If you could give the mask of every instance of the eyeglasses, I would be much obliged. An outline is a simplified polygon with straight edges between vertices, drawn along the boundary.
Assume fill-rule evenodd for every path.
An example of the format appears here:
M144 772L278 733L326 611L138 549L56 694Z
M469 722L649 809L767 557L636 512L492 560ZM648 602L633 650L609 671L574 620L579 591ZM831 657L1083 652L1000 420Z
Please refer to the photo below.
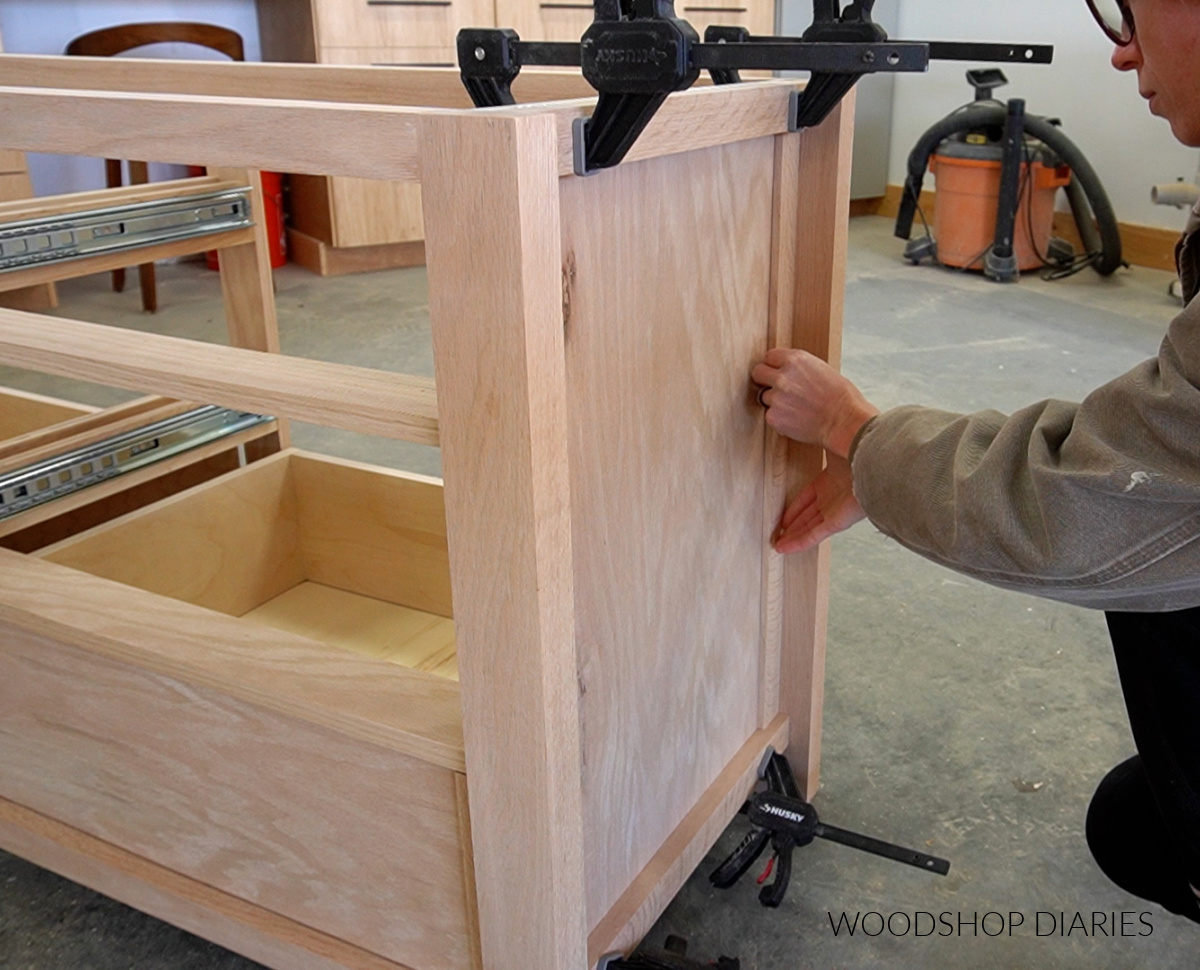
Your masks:
M1106 35L1118 46L1126 46L1132 42L1135 32L1135 25L1133 15L1127 0L1087 0L1088 7Z

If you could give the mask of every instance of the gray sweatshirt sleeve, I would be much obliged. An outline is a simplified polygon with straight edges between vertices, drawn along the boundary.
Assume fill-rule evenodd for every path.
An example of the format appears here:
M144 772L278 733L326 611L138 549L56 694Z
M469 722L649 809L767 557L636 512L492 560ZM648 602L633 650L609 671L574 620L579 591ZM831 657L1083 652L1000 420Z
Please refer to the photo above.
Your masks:
M924 557L995 585L1094 608L1147 611L1175 610L1200 605L1200 298L1174 320L1157 356L1093 392L1079 405L1049 399L1007 416L990 410L964 416L922 407L900 407L878 416L860 433L851 456L855 494L877 528Z

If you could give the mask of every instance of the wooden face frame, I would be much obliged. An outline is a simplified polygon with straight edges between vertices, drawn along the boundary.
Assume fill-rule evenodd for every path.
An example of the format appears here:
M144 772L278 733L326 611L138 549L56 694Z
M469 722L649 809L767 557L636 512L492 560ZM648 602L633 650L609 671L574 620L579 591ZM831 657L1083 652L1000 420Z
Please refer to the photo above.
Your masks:
M767 432L748 383L749 364L770 346L798 346L839 361L852 110L848 105L803 135L785 131L790 82L696 89L670 97L619 169L581 180L572 174L571 125L593 102L539 100L582 92L580 80L562 74L521 76L516 93L536 104L470 111L455 71L0 57L0 145L20 149L421 182L437 381L0 310L0 359L13 365L440 446L461 676L462 759L479 927L473 963L547 968L591 966L604 952L631 947L646 932L745 799L765 748L787 749L806 793L817 787L828 547L784 561L768 543L785 499L820 470L822 456ZM331 951L313 966L400 966L395 957L330 943L337 933L279 950L285 930L227 911L189 927L272 963L295 959L296 948ZM24 593L0 595L0 621L44 631L62 623ZM28 814L17 804L7 813L6 844L61 870L61 851L37 851ZM305 710L297 686L287 716L340 724L327 708ZM93 879L147 908L138 876L123 884ZM3 556L0 571L21 573L20 557Z

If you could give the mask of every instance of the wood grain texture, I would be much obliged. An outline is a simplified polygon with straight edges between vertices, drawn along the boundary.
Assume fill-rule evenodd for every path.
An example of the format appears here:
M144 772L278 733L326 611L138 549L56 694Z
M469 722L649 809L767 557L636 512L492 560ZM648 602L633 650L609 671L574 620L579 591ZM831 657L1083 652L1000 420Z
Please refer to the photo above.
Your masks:
M10 439L26 439L34 433L41 432L49 426L73 419L93 414L97 409L89 406L10 388L0 388L0 441L7 445Z
M24 55L0 56L0 85L136 92L151 92L230 97L288 99L386 105L400 105L466 109L472 106L457 68L400 68L300 64L197 62L143 58L117 59ZM595 93L579 73L524 69L512 88L521 104L591 96ZM263 52L272 60L312 61L316 54L277 56ZM264 5L279 6L295 0L256 0L261 15Z
M800 136L799 165L807 190L799 193L795 219L801 228L797 239L794 308L790 345L804 349L840 367L854 102L851 95L819 127L807 130ZM783 586L780 710L790 721L789 759L802 792L810 799L818 789L830 557L828 541L816 548L787 558ZM819 449L789 442L787 494L790 498L822 469L824 457ZM810 186L822 186L822 191L812 191Z
M451 0L443 6L400 6L368 4L363 0L316 0L313 5L317 45L382 47L409 46L452 46L459 29L466 27L490 26L495 22L492 0Z
M236 699L212 688L163 676L0 622L0 732L10 742L0 747L0 796L246 901L393 960L413 966L459 970L469 962L454 772Z
M617 951L628 953L640 942L700 863L741 807L756 783L758 767L767 748L784 749L787 738L787 720L781 716L752 735L713 782L589 936L588 961L590 967L603 955Z
M42 551L41 558L145 590L233 616L242 615L306 579L300 544L299 513L287 455L253 466L104 525Z
M240 181L251 189L252 240L237 246L218 247L217 251L229 344L234 347L277 354L280 349L267 213L261 175L258 171L239 169L216 169L209 174L217 178ZM277 430L283 447L290 445L290 428L286 419L280 419Z
M0 847L40 866L277 970L404 970L408 968L173 871L22 806L0 798Z
M332 209L332 244L338 248L354 247L421 240L424 236L421 203L420 186L412 183L392 183L369 180L330 178L330 202Z
M100 440L110 435L186 411L195 406L182 402L174 402L157 396L148 396L103 409L61 402L69 407L77 408L76 414L49 425L0 441L0 474L43 457L61 453L75 447ZM4 394L38 397L5 388Z
M430 112L422 108L204 96L74 91L40 88L0 87L0 143L31 151L71 154L86 146L89 152L106 157L139 157L180 164L251 167L262 170L339 175L381 179L419 180L420 167L417 146L420 118Z
M181 164L240 165L269 170L409 181L421 181L420 132L424 120L448 114L449 109L292 101L174 94L90 92L31 87L0 87L0 142L35 151L72 153L83 143L92 151L115 157L148 157ZM629 161L670 155L782 133L787 130L787 104L794 81L765 81L739 85L701 86L670 96L627 155ZM559 175L573 173L573 119L590 113L595 99L492 109L494 117L552 113L557 117Z
M321 239L315 238L295 229L288 228L289 259L306 269L323 276L370 272L386 269L423 265L425 261L424 241L417 241L338 249Z
M0 620L156 674L210 687L232 697L454 770L464 770L459 688L446 679L345 652L300 637L262 627L38 559L0 549Z
M443 490L439 480L328 458L294 453L289 463L298 504L301 551L306 579L449 618L453 616Z
M243 615L243 619L407 667L457 679L457 668L453 621L436 615L306 580Z
M586 958L578 697L574 636L569 475L560 270L559 195L554 118L548 116L504 117L481 114L427 120L423 144L426 244L439 405L452 584L454 597L483 964L487 967L550 970L582 966Z
M478 895L475 875L473 839L470 821L469 796L465 774L456 773L455 777L459 816L459 833L463 856L464 898L469 923L472 929L469 941L471 946L472 970L482 970L483 964L479 933Z
M780 712L780 687L785 560L774 551L771 542L787 500L789 441L767 426L765 433L763 484L762 637L759 692L759 727L765 727ZM800 180L799 134L776 136L772 214L772 258L769 301L768 347L791 346L796 294L795 283L798 237L802 230L796 218Z
M438 443L436 395L433 381L425 378L209 344L185 339L0 309L0 358L10 365L132 389L158 393L175 398L215 404L427 444Z
M787 107L791 91L803 86L793 81L774 80L731 85L699 86L671 95L655 115L626 156L628 162L673 155L785 133L787 129ZM563 176L573 174L573 141L571 126L576 117L590 114L594 104L593 99L560 103L545 107L532 106L496 110L514 113L552 108L559 121L559 172Z
M603 917L758 726L758 703L764 422L747 377L767 345L774 140L765 139L622 166L589 178L562 181L562 237L576 611L584 759L585 839L589 929Z

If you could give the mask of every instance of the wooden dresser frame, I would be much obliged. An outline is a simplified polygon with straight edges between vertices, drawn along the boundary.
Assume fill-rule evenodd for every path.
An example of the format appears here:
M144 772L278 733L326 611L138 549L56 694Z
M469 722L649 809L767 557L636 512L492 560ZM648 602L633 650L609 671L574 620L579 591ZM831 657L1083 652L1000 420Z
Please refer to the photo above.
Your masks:
M787 750L806 793L817 789L829 547L783 560L768 543L786 499L822 466L819 450L791 445L766 429L747 373L768 346L801 346L836 363L839 357L848 204L851 103L805 134L787 133L788 81L695 89L670 97L621 166L586 179L572 175L571 123L592 101L551 101L562 76L521 76L518 107L470 111L455 71L6 57L0 58L0 144L16 149L421 182L437 381L0 310L0 362L51 373L440 446L461 685L433 688L413 679L413 713L357 706L346 684L299 686L300 671L236 677L180 644L118 649L101 623L95 655L171 684L226 690L242 704L426 758L458 772L471 966L548 970L592 966L603 953L631 948L648 930L742 804L767 746ZM3 774L9 735L0 737L0 846L276 968L404 967L332 923L306 925L11 798ZM81 656L93 648L84 632L64 633L86 596L118 600L123 588L92 579L73 604L56 599L65 568L0 550L0 655L14 635L67 644ZM414 719L461 705L461 722L421 733ZM126 616L122 643L141 642Z

